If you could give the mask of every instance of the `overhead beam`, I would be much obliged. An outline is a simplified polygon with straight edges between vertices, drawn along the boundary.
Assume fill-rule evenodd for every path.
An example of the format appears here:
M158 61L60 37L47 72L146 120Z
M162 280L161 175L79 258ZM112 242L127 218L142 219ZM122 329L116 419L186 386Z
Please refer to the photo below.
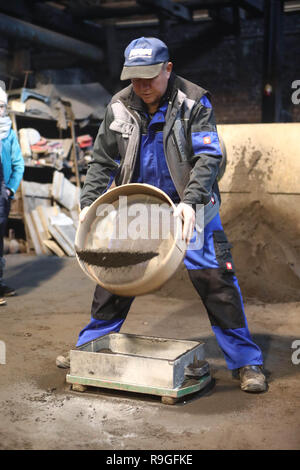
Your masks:
M44 2L35 2L31 5L32 1L16 0L0 0L0 11L14 17L18 17L23 20L30 21L37 25L48 28L55 31L75 37L81 40L90 42L91 38L93 39L93 44L97 44L102 45L105 40L105 36L101 26L94 23L87 23L81 17L74 18L71 13Z
M169 0L137 0L137 3L143 6L151 7L156 14L162 14L174 17L181 20L187 21L191 21L192 19L191 13L189 9L179 3L175 3Z
M39 71L46 69L66 69L71 67L75 67L77 64L77 60L76 56L73 56L69 54L64 53L60 51L49 51L47 54L40 52L37 53L35 52L31 54L31 62L33 70Z
M67 7L67 11L69 11L74 17L88 19L106 19L127 17L152 13L152 9L147 7L138 6L120 7L117 8L112 6L111 7L105 6L89 6L72 4Z
M42 45L48 48L54 48L71 54L80 58L85 61L100 62L104 59L104 55L101 49L93 45L67 36L35 25L9 16L4 14L0 13L0 34L3 34L15 39L26 41L36 45L37 44Z
M204 9L217 8L229 6L233 6L233 2L228 0L182 0L181 3L188 8L192 10L199 10Z
M213 22L207 22L202 25L202 28L197 31L186 32L187 36L184 41L177 42L174 46L171 41L170 48L170 57L175 59L175 67L179 69L183 67L186 68L187 64L194 64L202 54L208 54L223 40L224 36L220 28ZM194 47L196 43L198 47Z
M0 0L0 8L1 12L3 12L11 14L18 17L23 18L27 16L30 12L30 10L28 4L29 2L26 4L25 0L9 0L11 1L4 0Z
M240 19L239 15L238 6L225 7L217 9L209 9L209 13L211 17L217 25L217 28L224 34L239 34L240 30Z
M125 7L118 6L117 8L115 3L107 4L100 6L88 6L72 4L66 8L70 11L70 13L76 17L79 17L87 19L105 19L127 17L138 15L156 14L155 13L156 8L152 8L155 6L156 0L150 1L145 4L133 5ZM232 0L182 0L179 5L190 11L212 8L216 7L216 8L228 6L232 6ZM172 6L174 13L177 3L168 1L168 4L172 3Z
M35 4L32 10L33 19L35 23L48 28L77 38L81 40L91 42L96 45L105 43L105 34L101 25L94 24L90 22L86 22L81 18L74 18L70 13L52 6L46 3L41 2Z
M262 0L239 0L238 2L240 7L251 13L256 15L261 16L264 14L264 1Z

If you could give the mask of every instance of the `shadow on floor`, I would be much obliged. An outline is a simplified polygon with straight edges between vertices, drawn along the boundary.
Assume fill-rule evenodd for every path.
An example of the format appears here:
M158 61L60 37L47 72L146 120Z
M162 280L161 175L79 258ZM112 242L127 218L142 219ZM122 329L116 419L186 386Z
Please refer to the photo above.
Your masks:
M4 276L5 283L13 287L21 294L25 294L42 284L46 280L48 280L55 275L65 266L66 262L64 259L56 257L42 257L40 256L33 260L31 260L17 265L5 267Z

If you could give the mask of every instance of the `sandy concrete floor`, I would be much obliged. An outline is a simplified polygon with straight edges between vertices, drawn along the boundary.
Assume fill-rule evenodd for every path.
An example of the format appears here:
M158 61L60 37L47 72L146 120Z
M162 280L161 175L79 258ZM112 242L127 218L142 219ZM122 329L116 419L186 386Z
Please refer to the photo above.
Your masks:
M166 337L204 340L214 379L214 386L205 393L201 392L173 406L163 405L157 397L110 391L95 393L75 394L65 382L65 371L55 367L55 356L71 348L75 342L79 331L89 320L89 310L94 286L77 265L75 259L41 258L24 255L9 255L7 259L7 282L18 289L18 296L8 299L7 306L0 308L0 340L6 343L6 365L0 365L0 449L242 449L300 449L300 413L299 409L300 365L293 365L291 361L293 340L300 339L300 303L266 304L257 301L247 302L246 309L252 335L263 351L270 384L268 393L257 395L240 392L238 381L231 377L211 331L209 322L201 304L190 285L181 285L180 298L166 296L167 289L135 300L122 332Z

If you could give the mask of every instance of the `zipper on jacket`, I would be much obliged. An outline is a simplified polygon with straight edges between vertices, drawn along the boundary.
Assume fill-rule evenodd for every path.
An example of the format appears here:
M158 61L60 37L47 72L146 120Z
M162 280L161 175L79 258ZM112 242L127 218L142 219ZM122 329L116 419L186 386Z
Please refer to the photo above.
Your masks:
M183 188L177 186L177 183L172 176L172 171L171 173L170 166L168 160L166 148L166 142L164 138L163 141L163 148L165 156L165 158L169 172L170 175L176 190L180 198L181 201L183 193ZM170 134L171 138L173 138L172 133Z
M184 162L183 161L181 154L176 138L174 136L173 130L171 133L171 137L173 144L175 147L177 151L178 157L180 162Z
M140 141L141 135L141 119L138 112L132 107L130 106L124 107L128 109L127 110L132 117L139 130L139 134L138 141L139 141L136 148L134 157L132 162L133 164L130 170L130 179L129 177L130 182L131 182L134 172L138 154L139 150ZM124 156L124 161L125 159L125 154Z

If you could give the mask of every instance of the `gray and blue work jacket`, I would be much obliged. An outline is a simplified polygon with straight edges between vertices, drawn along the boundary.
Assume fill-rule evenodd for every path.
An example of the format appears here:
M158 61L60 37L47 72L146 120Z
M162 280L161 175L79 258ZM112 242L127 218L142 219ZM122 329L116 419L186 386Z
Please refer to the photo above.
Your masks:
M162 146L167 167L180 201L193 205L200 204L205 204L205 225L218 213L220 201L219 191L217 181L218 170L222 157L213 111L209 99L209 92L198 86L178 76L173 75L170 79L167 91L162 100L162 105L167 102L164 124L162 130ZM81 208L89 205L101 195L108 187L112 174L114 174L116 185L119 185L141 180L136 178L136 168L141 149L142 137L146 111L144 103L134 92L132 84L115 95L108 106L94 144L93 158L89 166L81 197ZM159 187L158 181L155 186Z

